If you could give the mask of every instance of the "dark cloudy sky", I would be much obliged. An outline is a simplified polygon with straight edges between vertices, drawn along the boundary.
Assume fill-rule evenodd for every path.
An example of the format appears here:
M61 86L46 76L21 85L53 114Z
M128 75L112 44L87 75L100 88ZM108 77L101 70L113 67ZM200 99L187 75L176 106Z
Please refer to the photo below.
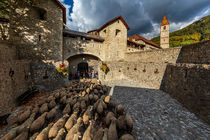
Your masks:
M67 25L70 29L75 30L82 31L86 32L86 31L98 28L111 19L120 15L125 19L130 28L128 35L130 36L134 34L138 34L143 36L149 39L159 35L160 28L160 24L164 14L166 14L169 20L170 24L170 32L180 29L205 16L210 15L210 0L60 0L67 9Z

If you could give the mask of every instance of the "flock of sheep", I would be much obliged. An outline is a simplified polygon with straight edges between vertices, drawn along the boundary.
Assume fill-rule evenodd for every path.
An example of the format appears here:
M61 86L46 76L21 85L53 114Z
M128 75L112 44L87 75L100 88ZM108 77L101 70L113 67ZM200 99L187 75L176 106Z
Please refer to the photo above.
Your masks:
M47 139L56 140L122 140L135 140L136 138L131 134L133 127L133 121L131 117L127 115L122 105L116 105L113 99L109 96L107 96L109 88L99 83L94 83L90 81L76 81L71 83L69 87L53 91L49 96L41 100L34 106L28 107L23 113L19 115L16 121L18 126L9 131L6 135L1 138L1 140L49 140Z

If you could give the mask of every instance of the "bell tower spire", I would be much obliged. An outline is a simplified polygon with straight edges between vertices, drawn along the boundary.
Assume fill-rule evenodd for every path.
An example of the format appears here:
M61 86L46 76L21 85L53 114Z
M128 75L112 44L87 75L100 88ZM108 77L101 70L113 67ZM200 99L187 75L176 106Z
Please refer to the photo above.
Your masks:
M160 28L160 46L163 48L169 48L169 26L170 24L166 16L167 15L164 15Z

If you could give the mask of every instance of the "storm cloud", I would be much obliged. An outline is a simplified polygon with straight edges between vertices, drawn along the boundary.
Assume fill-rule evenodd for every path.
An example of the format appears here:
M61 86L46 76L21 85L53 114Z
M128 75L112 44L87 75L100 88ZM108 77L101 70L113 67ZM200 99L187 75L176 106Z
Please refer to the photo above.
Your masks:
M210 14L210 0L73 0L73 8L71 13L67 13L67 26L71 29L85 32L89 30L96 29L98 28L113 18L121 15L126 21L130 28L129 35L137 34L142 35L150 39L150 38L158 35L159 33L160 24L164 14L166 14L171 24L171 31L179 29L185 26L202 17ZM69 6L65 3L70 0L61 0L67 9Z

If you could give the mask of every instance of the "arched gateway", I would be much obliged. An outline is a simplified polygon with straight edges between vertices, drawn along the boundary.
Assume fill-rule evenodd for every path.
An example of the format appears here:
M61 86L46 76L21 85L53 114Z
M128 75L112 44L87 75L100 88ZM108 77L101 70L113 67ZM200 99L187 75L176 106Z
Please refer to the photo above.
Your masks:
M98 78L98 74L100 67L101 63L102 63L101 59L96 56L88 54L79 54L72 56L67 59L69 64L69 79L72 80L70 79L87 78Z

